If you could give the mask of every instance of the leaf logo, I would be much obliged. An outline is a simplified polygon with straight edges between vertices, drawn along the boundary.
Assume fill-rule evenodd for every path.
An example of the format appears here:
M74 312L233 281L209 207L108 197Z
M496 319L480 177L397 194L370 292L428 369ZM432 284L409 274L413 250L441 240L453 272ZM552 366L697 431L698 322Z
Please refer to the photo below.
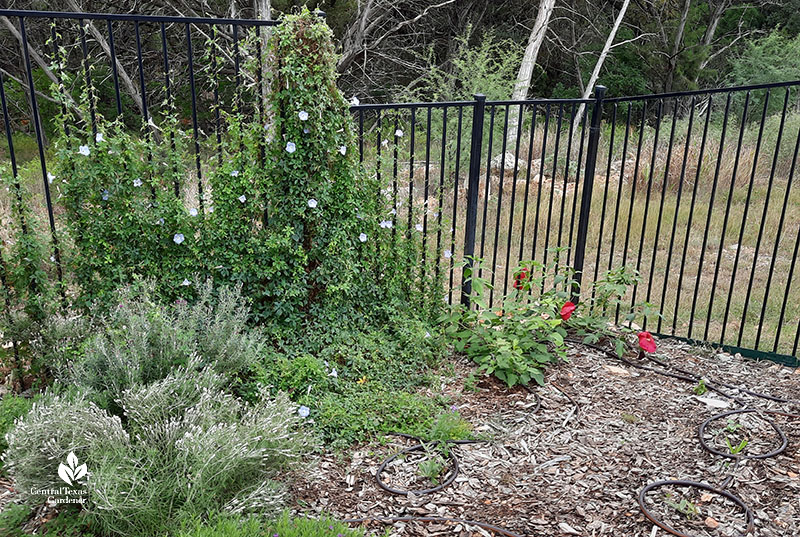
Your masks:
M71 486L75 485L82 478L87 475L87 468L86 464L78 465L78 460L74 452L70 452L67 458L67 464L61 463L58 468L58 476L66 483Z

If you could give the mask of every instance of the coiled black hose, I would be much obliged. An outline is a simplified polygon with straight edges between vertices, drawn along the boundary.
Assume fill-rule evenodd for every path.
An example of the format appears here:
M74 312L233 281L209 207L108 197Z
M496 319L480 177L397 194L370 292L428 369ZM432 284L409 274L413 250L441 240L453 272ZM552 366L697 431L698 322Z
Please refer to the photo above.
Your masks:
M652 490L666 486L689 487L704 490L721 496L731 501L744 511L746 522L746 534L754 531L754 518L751 509L737 496L725 490L732 480L735 471L742 460L755 459L763 459L776 456L784 451L788 445L788 438L781 428L771 420L761 417L771 425L781 439L781 446L769 453L752 455L725 453L715 449L706 442L704 436L705 430L711 422L734 414L753 413L780 415L800 419L800 415L772 410L748 408L746 403L737 397L721 389L735 390L743 394L783 404L800 405L800 401L796 400L773 396L722 382L709 380L694 373L668 364L653 357L648 358L664 369L660 369L632 362L601 346L568 339L567 342L576 345L581 345L598 351L631 367L655 373L664 376L694 383L703 380L707 389L735 402L742 408L713 415L702 423L698 430L698 439L702 447L714 455L734 459L735 463L726 479L717 487L703 483L683 480L671 480L654 482L644 487L638 495L639 506L645 517L662 529L679 537L693 537L679 531L657 518L646 506L645 495ZM667 370L667 368L673 369L676 373Z

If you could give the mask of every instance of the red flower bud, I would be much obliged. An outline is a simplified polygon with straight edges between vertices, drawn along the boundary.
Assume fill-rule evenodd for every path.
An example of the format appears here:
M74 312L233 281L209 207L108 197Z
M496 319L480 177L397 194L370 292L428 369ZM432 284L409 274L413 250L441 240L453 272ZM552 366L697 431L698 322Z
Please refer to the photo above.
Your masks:
M514 277L513 287L518 290L522 290L524 286L524 282L528 279L528 268L522 268L518 274Z
M570 301L567 301L562 307L560 313L562 320L566 321L569 319L576 308L576 305Z
M652 353L656 351L657 347L656 343L653 337L650 333L646 331L638 332L639 345L642 350L646 352Z

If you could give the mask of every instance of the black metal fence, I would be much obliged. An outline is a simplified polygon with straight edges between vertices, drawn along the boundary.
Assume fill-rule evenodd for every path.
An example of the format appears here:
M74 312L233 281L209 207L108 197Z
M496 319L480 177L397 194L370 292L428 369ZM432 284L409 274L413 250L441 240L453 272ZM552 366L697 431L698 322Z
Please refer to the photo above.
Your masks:
M390 221L401 221L423 238L422 269L446 276L449 302L459 300L462 273L459 260L471 256L482 258L494 287L491 298L495 305L510 288L514 267L522 260L553 261L554 248L563 248L558 261L575 267L584 283L596 280L605 272L629 265L641 273L642 280L627 297L632 303L644 300L657 304L662 315L645 328L664 334L728 346L750 354L793 360L800 340L800 282L795 270L800 242L800 193L795 176L800 144L800 86L799 82L632 97L608 97L600 86L592 99L538 99L522 101L487 101L481 96L462 102L384 104L356 104L352 108L359 134L359 153L366 169L383 180ZM47 100L49 83L59 83L56 72L44 68L59 59L78 71L93 94L91 112L121 117L134 128L144 128L168 112L180 114L193 143L196 182L200 196L209 156L222 136L219 115L229 108L247 108L261 119L260 100L239 103L244 62L261 62L261 45L271 21L1 11L9 38L18 41L20 56L1 61L0 82L7 147L2 149L17 182L40 196L53 237L54 263L59 266L57 241L60 211L48 187L48 121L59 109ZM35 138L36 150L21 163L14 146ZM249 38L256 46L254 56L238 45ZM252 84L258 94L263 83L260 67Z

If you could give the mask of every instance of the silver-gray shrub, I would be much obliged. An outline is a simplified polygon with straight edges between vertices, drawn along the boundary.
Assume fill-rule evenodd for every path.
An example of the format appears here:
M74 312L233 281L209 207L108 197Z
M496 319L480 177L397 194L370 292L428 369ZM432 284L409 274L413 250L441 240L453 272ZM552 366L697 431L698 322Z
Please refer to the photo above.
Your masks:
M257 362L263 351L264 339L259 332L247 326L248 309L239 287L224 287L214 290L210 282L200 285L198 299L191 305L183 303L164 305L154 299L151 285L123 289L118 296L118 305L109 315L103 331L90 338L85 344L82 355L72 363L64 380L92 390L104 404L117 400L126 389L164 379L174 368L187 364L191 356L196 356L202 366L211 365L230 379L245 372Z
M161 535L176 524L214 511L255 512L265 516L277 515L283 508L287 496L286 473L298 468L313 446L312 438L305 433L294 404L282 393L273 398L264 393L257 404L246 403L222 391L224 378L209 367L198 369L198 358L192 357L187 365L153 383L124 390L117 403L123 410L123 421L98 408L81 396L72 399L51 397L19 422L9 438L8 463L10 472L18 483L35 483L38 488L58 487L57 466L72 450L89 468L87 513L102 532L122 536ZM52 437L57 437L57 448L46 448Z

